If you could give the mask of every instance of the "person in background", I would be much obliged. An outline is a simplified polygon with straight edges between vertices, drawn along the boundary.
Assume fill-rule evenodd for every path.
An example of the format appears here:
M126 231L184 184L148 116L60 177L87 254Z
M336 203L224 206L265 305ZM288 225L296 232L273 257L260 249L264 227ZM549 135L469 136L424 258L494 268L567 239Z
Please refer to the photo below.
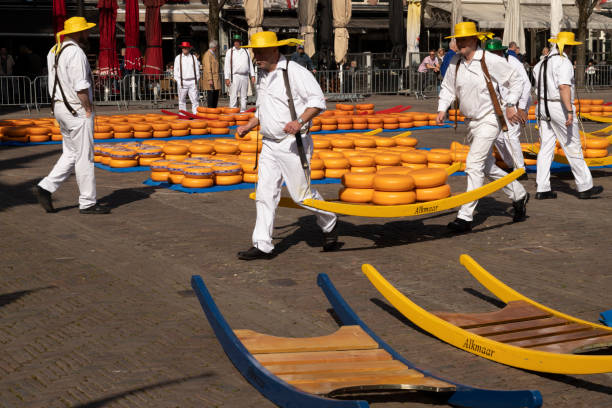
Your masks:
M507 53L507 55L515 58L519 59L519 48L516 42L515 41L511 41L508 46Z
M212 108L216 108L218 104L219 92L221 88L221 83L219 73L218 48L218 42L214 40L209 43L209 48L203 55L202 60L204 84L204 88L206 91L207 103L207 107Z
M313 65L311 58L305 53L303 45L299 45L296 51L291 55L290 60L295 62L299 64L308 70L314 73L316 72Z
M436 55L440 64L443 59L445 54L445 52L443 48L439 48Z
M10 55L5 47L1 47L0 50L0 76L9 76L13 75L13 69L15 62L12 56Z
M453 56L457 53L457 49L456 40L454 38L450 40L449 45L449 51L445 54L440 67L440 72L442 76L443 77L444 77L447 69Z
M431 49L427 57L425 57L421 63L418 68L419 78L419 90L418 95L420 93L421 97L425 98L424 92L428 78L432 78L434 74L439 72L440 62L436 56L436 50Z
M548 56L550 51L548 47L544 47L541 52L540 60L542 60Z
M238 33L233 36L234 46L227 51L225 56L224 69L225 84L229 91L230 100L229 107L233 108L238 106L238 95L240 95L240 111L245 111L247 104L248 81L250 76L253 85L256 80L253 64L249 52L245 49L241 47L241 37Z
M179 110L186 110L186 100L188 95L192 106L192 113L197 115L197 108L199 104L198 82L200 78L200 65L198 59L191 53L192 47L189 42L184 41L180 45L182 52L176 56L174 63L174 78L177 83L179 106Z

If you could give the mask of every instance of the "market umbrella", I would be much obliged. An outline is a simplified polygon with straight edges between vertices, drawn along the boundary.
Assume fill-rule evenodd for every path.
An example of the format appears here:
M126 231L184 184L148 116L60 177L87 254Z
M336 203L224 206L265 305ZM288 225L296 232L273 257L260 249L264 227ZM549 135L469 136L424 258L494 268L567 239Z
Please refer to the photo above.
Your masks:
M406 52L405 66L410 65L411 59L410 54L419 52L419 39L421 16L421 1L410 1L408 5L406 24L406 43L407 47ZM413 62L420 62L417 54L417 58L413 58Z
M66 11L65 0L53 0L53 5L52 12L53 20L54 34L64 29L64 22L66 18Z
M142 0L146 8L145 21L145 26L147 47L145 55L145 63L143 73L151 75L158 75L162 74L163 70L162 39L160 9L166 2L166 0Z
M142 68L142 59L139 47L139 9L138 0L126 0L125 7L125 42L126 46L125 57L125 70L133 70L140 71Z
M263 31L262 26L264 13L264 9L263 0L244 0L245 15L248 26L248 35L250 39L253 34Z
M523 52L525 49L525 38L523 25L521 19L520 4L520 0L504 0L505 12L505 18L503 38L502 41L503 45L507 45L512 41L516 42Z
M562 0L551 0L550 19L550 34L552 38L556 38L557 34L561 31L561 26L563 18L563 11Z
M336 63L339 64L345 62L346 56L348 50L349 34L347 28L346 28L351 18L352 12L352 0L332 0L332 1L334 36L334 54Z
M454 0L452 1L451 16L451 34L454 34L454 28L456 24L463 21L462 10L462 0Z
M318 39L319 47L318 45L317 57L319 70L333 69L331 58L332 24L332 15L331 0L318 0Z
M389 0L389 31L392 48L392 58L401 60L401 59L404 54L406 47L404 35L405 31L403 13L403 0Z
M311 58L315 52L314 32L315 33L314 27L316 14L316 8L317 0L300 0L298 8L298 17L300 28L300 38L304 40L304 52Z
M117 11L117 0L98 0L97 8L99 9L100 51L98 65L99 74L101 77L112 76L119 76L119 66L116 49L116 35L115 30Z

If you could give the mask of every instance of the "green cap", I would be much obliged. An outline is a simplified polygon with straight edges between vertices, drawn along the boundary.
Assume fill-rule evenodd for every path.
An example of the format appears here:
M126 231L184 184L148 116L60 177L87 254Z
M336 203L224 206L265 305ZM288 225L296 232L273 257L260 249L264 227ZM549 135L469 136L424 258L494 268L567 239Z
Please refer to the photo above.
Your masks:
M486 41L486 44L485 49L488 51L503 51L507 50L508 47L502 45L502 40L501 40L497 38L493 38L495 39L490 39Z
M232 38L234 40L241 41L242 39L240 34L234 34Z

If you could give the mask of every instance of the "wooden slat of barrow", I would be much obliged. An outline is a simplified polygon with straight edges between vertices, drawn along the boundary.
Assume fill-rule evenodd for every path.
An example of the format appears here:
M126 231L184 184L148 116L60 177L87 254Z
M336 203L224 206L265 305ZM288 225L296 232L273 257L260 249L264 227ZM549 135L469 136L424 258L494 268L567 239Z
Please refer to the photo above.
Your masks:
M576 323L572 323L560 326L535 329L497 335L488 336L489 339L505 343L531 339L545 338L553 336L582 331L591 330L588 326Z
M325 336L309 338L287 338L271 336L259 333L249 330L235 330L234 332L251 354L314 351L349 350L375 349L379 347L377 342L372 339L369 335L362 330L360 326L341 326L335 333Z
M265 368L276 375L315 373L348 372L357 372L394 371L407 368L404 364L396 360L387 360L385 361L359 361L353 362L310 364L286 365L269 365Z
M609 331L598 329L588 329L588 330L552 336L538 338L506 343L515 346L528 348L550 344L589 338L609 335Z
M404 367L394 371L390 371L382 373L376 372L350 372L328 373L314 373L294 374L278 375L277 377L293 385L315 381L324 382L339 382L357 380L361 378L367 379L382 376L400 376L408 378L420 378L425 376L421 372Z
M470 332L481 336L488 336L500 334L510 333L539 328L558 326L569 323L567 320L553 316L554 317L531 320L495 325L479 327L469 329Z
M567 354L583 352L607 348L612 346L612 335L608 335L604 336L564 342L534 347L532 349L540 351L543 351L555 353L563 353Z
M524 301L511 301L502 309L494 312L486 313L478 313L468 314L441 312L434 312L435 315L451 323L464 329L468 329L481 326L492 325L544 318L550 317L550 314Z
M435 390L440 389L447 391L451 391L455 389L454 385L428 377L414 378L416 377L395 376L374 376L366 379L366 378L351 380L327 382L323 381L314 381L293 385L297 388L305 392L318 395L327 395L333 391L348 387L384 385L393 384L410 384L416 389L422 388Z
M254 356L263 366L288 364L289 365L321 363L336 363L356 361L364 362L367 361L377 361L392 360L392 356L383 349L374 349L370 350L359 350L337 351L284 353L256 354Z

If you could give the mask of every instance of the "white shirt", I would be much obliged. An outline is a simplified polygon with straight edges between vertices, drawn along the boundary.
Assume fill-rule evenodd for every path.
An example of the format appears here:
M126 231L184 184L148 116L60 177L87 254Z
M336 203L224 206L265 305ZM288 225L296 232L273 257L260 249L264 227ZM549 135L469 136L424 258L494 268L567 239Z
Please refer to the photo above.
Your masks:
M559 55L556 49L549 54L547 70L547 98L550 100L560 100L559 85L567 85L571 86L571 101L573 101L575 97L575 84L573 64L564 52L563 58ZM533 69L533 73L536 83L536 90L539 85L540 87L540 96L543 100L544 94L544 85L539 83L540 79L540 70L542 67L543 61L539 61Z
M522 91L518 103L518 108L525 110L528 110L531 104L531 84L530 79L522 63L516 58L510 55L507 59L508 63L515 69L515 71L519 76L522 86ZM503 100L506 100L509 92L509 90L503 83L500 87L500 93Z
M254 68L248 50L244 48L237 49L233 47L226 52L224 64L224 78L232 81L231 75L234 74L255 76Z
M265 138L270 139L281 140L290 135L283 131L286 124L292 121L286 91L283 75L283 71L287 66L287 60L281 54L275 70L270 72L260 70L257 85L257 115L261 127L260 131ZM288 67L288 76L296 112L298 119L308 107L326 110L326 102L322 91L314 76L305 68L295 62L290 61Z
M183 81L190 80L199 80L200 76L200 64L197 58L190 53L186 55L181 53L175 57L174 66L174 79L180 84L181 77L180 72L180 63L182 59ZM194 75L194 63L195 65L195 78Z
M48 89L52 100L63 100L59 87L61 85L68 103L75 109L81 107L81 103L77 95L77 91L89 89L89 101L93 101L92 85L91 81L92 77L89 63L85 54L78 44L70 38L62 42L62 50L58 63L58 83L53 96L53 86L55 79L55 59L56 55L52 48L47 56L48 76ZM74 44L70 46L66 45Z
M460 103L460 110L467 118L478 120L494 112L494 107L486 84L481 66L481 61L483 53L483 49L477 49L472 60L468 64L459 53L452 58L441 86L439 97L438 111L446 111L458 96ZM507 87L508 93L499 105L510 103L516 105L521 94L522 86L519 76L511 65L505 59L490 52L486 52L485 61L499 100L498 88L500 84ZM461 64L456 74L457 63Z

